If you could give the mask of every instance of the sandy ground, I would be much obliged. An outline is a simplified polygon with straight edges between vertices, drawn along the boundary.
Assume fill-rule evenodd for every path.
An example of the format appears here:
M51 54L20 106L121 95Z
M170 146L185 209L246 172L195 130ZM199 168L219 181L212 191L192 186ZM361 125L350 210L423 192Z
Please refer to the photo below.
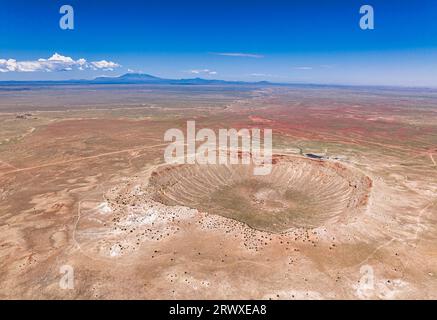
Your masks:
M437 299L437 92L427 91L336 88L243 88L232 90L221 88L104 88L100 91L86 88L18 91L19 95L0 91L0 294L0 298L57 299L363 299ZM184 128L186 121L194 118L201 128L273 128L274 155L283 157L270 177L253 184L226 176L228 171L219 168L171 169L165 172L163 133L170 128ZM283 205L299 216L282 220L277 217ZM298 197L290 197L284 191L291 186ZM307 153L321 155L321 160L308 159ZM231 200L248 205L233 208Z

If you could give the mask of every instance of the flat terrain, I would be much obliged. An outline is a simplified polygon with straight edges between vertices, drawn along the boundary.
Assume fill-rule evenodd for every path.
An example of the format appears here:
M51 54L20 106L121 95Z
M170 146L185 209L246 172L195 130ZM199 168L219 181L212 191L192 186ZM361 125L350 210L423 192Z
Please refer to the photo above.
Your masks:
M68 85L49 86L9 85L0 87L0 299L7 299L174 299L385 299L412 298L437 299L437 90L417 89L311 86L252 86ZM164 132L171 127L185 130L187 120L195 120L198 128L273 128L274 165L270 176L252 177L245 166L199 165L168 166L164 164ZM60 268L66 265L74 269L74 289L62 289Z

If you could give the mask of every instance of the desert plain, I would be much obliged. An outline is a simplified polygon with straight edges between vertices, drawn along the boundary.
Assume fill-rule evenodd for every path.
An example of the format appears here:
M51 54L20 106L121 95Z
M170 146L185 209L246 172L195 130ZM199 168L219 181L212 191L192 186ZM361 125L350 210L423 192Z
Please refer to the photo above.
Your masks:
M437 91L430 89L296 85L284 86L258 85L88 85L9 84L0 87L0 299L437 299ZM188 120L195 120L197 126L217 130L224 128L268 128L273 130L273 167L270 175L253 176L248 165L170 165L164 163L164 133L170 128L184 129ZM61 285L67 269L72 271L72 287Z

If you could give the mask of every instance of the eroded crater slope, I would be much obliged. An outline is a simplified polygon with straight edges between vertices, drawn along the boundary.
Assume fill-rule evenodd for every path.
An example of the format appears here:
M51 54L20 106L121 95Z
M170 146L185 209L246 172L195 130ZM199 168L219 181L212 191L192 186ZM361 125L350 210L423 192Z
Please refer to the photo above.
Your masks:
M260 230L279 233L294 228L315 228L359 213L365 207L372 181L360 172L348 168L340 164L297 157L276 156L271 174L263 176L253 174L253 167L249 165L190 165L168 166L157 169L151 176L149 187L154 200L167 205L181 205L244 222L251 227Z

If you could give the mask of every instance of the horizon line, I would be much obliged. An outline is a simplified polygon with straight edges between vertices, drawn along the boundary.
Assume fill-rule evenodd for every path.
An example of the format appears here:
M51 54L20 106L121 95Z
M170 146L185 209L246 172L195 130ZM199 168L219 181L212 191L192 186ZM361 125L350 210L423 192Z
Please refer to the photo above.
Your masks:
M159 85L160 83L147 82L147 81L142 82L110 83L106 83L92 82L100 78L116 79L126 75L146 75L154 77L158 79L172 81L194 80L217 81L223 81L222 85L230 85L234 84L245 85L243 84L252 85L260 84L281 86L292 85L324 86L341 87L360 87L383 88L421 89L430 89L437 90L437 85L433 86L427 85L419 85L415 86L411 85L391 84L365 84L343 83L310 82L273 82L268 80L250 81L242 80L210 79L198 77L190 78L162 78L159 76L155 76L151 74L139 72L128 72L114 76L109 76L101 75L90 79L78 78L74 79L56 80L0 80L0 85L10 83L49 83L54 85L59 84L66 84L79 85L83 82L82 84L91 85L124 85L122 84L131 85ZM189 84L165 83L160 84L163 85L193 85L197 86L204 85L220 85L220 83Z

